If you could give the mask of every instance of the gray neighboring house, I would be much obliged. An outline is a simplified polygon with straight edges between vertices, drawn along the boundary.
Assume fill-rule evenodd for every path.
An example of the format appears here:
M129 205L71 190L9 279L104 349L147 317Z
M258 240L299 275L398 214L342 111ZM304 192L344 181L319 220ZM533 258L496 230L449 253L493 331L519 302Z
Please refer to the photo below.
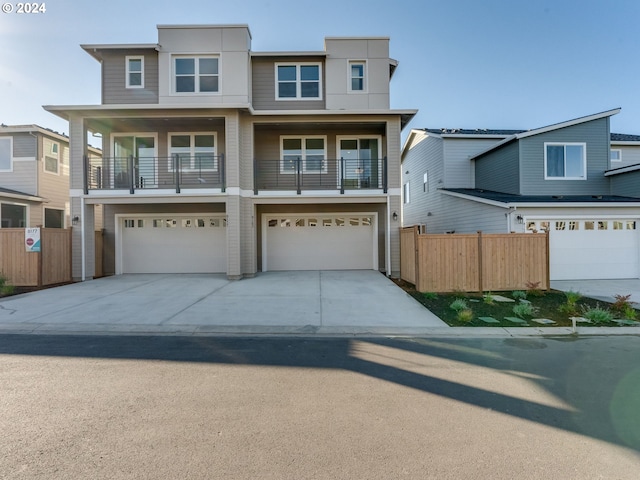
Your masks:
M251 49L251 34L247 25L159 25L157 42L141 44L94 44L81 47L101 64L101 104L45 106L47 110L70 122L71 212L81 220L73 238L73 278L80 281L94 277L94 229L97 204L104 207L104 269L106 274L220 272L233 279L269 270L370 269L399 275L401 191L400 157L401 131L417 111L390 109L390 82L398 63L389 56L389 37L326 37L323 50L260 52ZM102 136L104 157L98 162L87 158L86 136L89 132Z
M532 130L456 130L412 129L404 145L402 156L403 186L403 225L425 225L428 233L467 233L479 231L490 233L549 231L550 240L550 279L595 279L640 278L640 136L610 133L610 117L621 110L614 109Z
M69 191L69 137L36 125L2 125L0 127L0 228L20 228L42 226L48 228L65 228L71 226ZM96 158L101 156L100 150L89 147L88 154Z

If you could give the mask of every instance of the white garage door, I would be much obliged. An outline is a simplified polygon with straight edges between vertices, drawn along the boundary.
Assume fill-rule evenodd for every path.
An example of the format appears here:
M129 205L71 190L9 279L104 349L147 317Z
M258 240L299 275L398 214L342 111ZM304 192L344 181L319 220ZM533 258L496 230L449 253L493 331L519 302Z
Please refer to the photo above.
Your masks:
M637 221L625 219L587 220L574 220L569 219L539 222L542 229L550 228L550 278L554 280L639 278L639 243Z
M263 271L286 270L329 270L352 269L377 269L377 217L372 214L341 214L294 215L281 214L277 215L268 215L263 218L263 252L262 265Z
M150 217L128 216L120 219L120 273L219 273L226 272L226 219L220 216L163 214Z

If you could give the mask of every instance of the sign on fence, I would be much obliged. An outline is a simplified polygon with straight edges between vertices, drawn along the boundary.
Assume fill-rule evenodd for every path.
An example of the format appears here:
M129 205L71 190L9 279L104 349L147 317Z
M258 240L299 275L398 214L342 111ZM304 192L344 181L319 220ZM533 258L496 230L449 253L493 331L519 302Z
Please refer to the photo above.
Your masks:
M25 228L25 246L27 252L41 252L41 235L40 228Z

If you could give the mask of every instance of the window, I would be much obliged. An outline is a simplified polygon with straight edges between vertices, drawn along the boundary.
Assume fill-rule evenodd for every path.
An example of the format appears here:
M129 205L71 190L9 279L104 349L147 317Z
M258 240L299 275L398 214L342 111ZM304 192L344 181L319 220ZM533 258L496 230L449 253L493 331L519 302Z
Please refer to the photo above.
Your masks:
M363 61L349 61L349 91L354 92L364 92L366 89L366 78L365 74L366 70L366 63Z
M45 139L44 144L45 153L44 160L44 170L47 172L57 174L59 173L59 145L51 140Z
M403 203L406 204L410 203L410 193L409 182L406 182L403 186Z
M622 160L622 151L619 149L614 149L610 150L610 161L613 162L618 162Z
M282 158L280 172L293 174L297 172L298 168L305 173L315 173L322 174L327 173L326 150L326 142L325 137L312 136L306 137L281 137Z
M126 62L126 88L144 88L144 56L127 56L125 60Z
M12 171L12 150L13 152L12 143L12 137L6 137L4 138L0 138L0 171Z
M209 56L205 57L174 57L174 89L175 93L215 93L219 92L219 61L218 57Z
M178 154L181 170L216 171L218 167L215 148L216 142L216 133L177 133L175 134L169 134L169 151L171 158L168 170L173 171L173 157Z
M4 204L0 204L0 228L23 228L27 227L27 222L26 218L27 207L23 205L3 203Z
M563 179L586 180L586 144L582 143L569 143L565 144L545 143L545 179Z
M424 192L428 192L429 191L428 184L428 172L425 172L423 176L423 190Z
M44 211L44 228L64 228L64 210L45 208Z
M293 100L306 99L317 100L321 99L321 82L320 78L321 72L321 64L308 64L276 64L276 99L281 100Z

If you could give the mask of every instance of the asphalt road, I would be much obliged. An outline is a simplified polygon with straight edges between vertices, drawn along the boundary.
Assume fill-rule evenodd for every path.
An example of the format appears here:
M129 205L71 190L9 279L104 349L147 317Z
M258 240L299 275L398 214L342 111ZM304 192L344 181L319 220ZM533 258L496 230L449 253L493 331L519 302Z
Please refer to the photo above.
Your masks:
M0 479L465 479L637 479L640 471L640 337L455 339L337 339L172 337L0 335Z

